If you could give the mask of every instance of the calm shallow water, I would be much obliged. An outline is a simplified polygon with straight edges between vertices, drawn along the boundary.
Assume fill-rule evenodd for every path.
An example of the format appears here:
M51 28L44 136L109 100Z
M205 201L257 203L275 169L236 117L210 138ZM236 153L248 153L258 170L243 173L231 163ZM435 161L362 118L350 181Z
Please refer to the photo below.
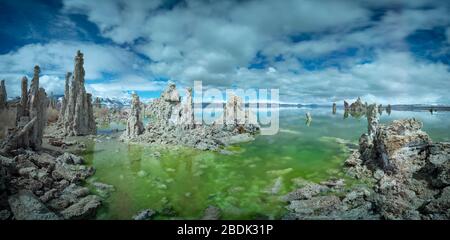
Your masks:
M338 111L336 115L331 115L331 109L304 109L293 108L280 110L280 132L273 136L258 136L255 141L229 148L237 154L227 155L184 148L165 149L122 143L114 139L101 138L101 142L90 142L85 157L88 162L96 167L96 173L91 180L115 185L116 190L106 201L105 205L97 215L97 219L129 219L140 210L148 208L173 213L158 216L162 219L178 217L185 219L196 219L201 217L205 208L212 204L220 208L224 219L278 218L283 214L285 204L278 198L293 189L296 177L314 181L321 181L333 177L343 177L341 172L343 161L349 156L348 142L356 144L359 137L367 129L366 118L343 118L343 113ZM450 141L450 112L438 112L432 115L428 112L394 112L390 116L383 114L380 121L387 122L396 119L414 117L424 122L424 128L435 141ZM313 120L310 126L305 125L305 115L307 111L311 112ZM104 127L98 132L108 133L108 127ZM120 128L120 124L109 128Z

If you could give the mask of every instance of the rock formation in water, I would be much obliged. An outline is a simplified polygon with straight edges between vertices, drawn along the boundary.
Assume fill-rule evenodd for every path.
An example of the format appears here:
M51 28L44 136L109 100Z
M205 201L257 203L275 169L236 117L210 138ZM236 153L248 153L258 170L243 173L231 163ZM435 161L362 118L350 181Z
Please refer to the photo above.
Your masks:
M67 82L66 83L65 96L64 112L61 112L62 117L62 123L65 135L70 136L79 136L83 135L96 134L96 127L95 120L93 116L93 112L91 95L86 93L85 87L84 85L85 81L84 79L85 73L83 65L84 63L83 54L78 50L75 60L74 72L72 78L69 88ZM69 77L70 79L70 74L66 74L66 82Z
M332 114L336 114L337 108L337 107L336 103L333 103L332 110Z
M348 102L347 103L344 99L344 109L345 111L349 111L350 108Z
M388 104L386 108L386 112L389 116L391 113L392 108L390 104Z
M169 83L168 87L163 93L161 97L166 101L168 102L179 103L181 100L181 98L179 94L177 88L176 90L176 85L173 83Z
M21 95L19 104L17 106L17 113L16 120L19 121L22 116L26 116L27 115L28 107L27 105L28 101L28 81L27 77L24 76L21 81Z
M383 106L384 105L380 104L378 106L378 113L381 115L383 111Z
M450 219L450 143L433 143L426 133L421 130L422 123L414 119L397 120L388 125L377 124L375 105L370 105L369 126L368 132L361 137L373 136L371 144L360 144L360 149L352 154L345 162L347 176L371 183L367 185L356 185L344 187L343 179L326 181L319 184L305 181L300 188L283 197L288 203L288 214L283 218L288 219L446 219ZM359 154L364 153L371 152L371 154Z
M143 133L144 129L143 123L142 122L141 109L141 105L138 94L133 93L132 96L131 109L130 114L128 118L127 125L125 133L127 138L133 138Z
M310 126L312 121L312 117L310 112L307 112L306 115L306 125L309 126Z
M170 83L159 99L154 100L149 104L147 109L149 121L144 133L131 140L136 142L176 145L183 145L203 150L219 150L223 146L240 142L253 140L252 134L256 133L260 129L257 125L248 121L249 112L247 115L243 108L242 100L238 97L231 97L224 108L225 120L228 116L229 124L213 124L209 125L200 123L196 124L194 121L194 113L192 95L192 90L188 87L184 101L182 102L175 84ZM125 138L124 140L130 140Z
M358 98L355 102L350 105L350 111L355 112L364 112L366 110L367 104L368 103L363 104L360 97L358 97Z
M231 95L225 105L224 112L225 125L227 126L234 127L245 124L246 119L245 118L244 104L241 98L235 95Z
M7 108L7 94L5 84L5 80L1 80L0 87L0 111L3 110Z

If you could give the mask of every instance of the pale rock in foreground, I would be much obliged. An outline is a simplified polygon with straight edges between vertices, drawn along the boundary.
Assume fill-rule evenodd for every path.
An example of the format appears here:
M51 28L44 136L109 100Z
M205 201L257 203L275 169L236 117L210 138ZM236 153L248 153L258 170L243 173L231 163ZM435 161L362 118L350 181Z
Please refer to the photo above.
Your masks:
M15 219L18 220L57 220L62 219L54 213L49 210L34 194L29 191L21 191L14 196L9 197L8 201Z
M421 130L423 124L416 119L396 120L388 125L378 124L377 111L376 105L367 106L368 132L362 135L360 140L359 151L355 151L345 162L347 175L371 183L367 186L354 186L347 190L311 183L303 186L283 197L289 202L285 219L446 219L450 219L450 143L433 143L427 134ZM335 196L344 196L339 198Z

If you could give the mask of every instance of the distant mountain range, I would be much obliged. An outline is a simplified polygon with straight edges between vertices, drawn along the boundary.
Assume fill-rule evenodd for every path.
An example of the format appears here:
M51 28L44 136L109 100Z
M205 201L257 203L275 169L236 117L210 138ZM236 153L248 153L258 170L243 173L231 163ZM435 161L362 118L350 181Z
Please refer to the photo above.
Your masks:
M450 111L450 106L441 104L391 104L392 110L401 111L427 111L431 109L435 111ZM99 98L101 105L111 108L120 108L125 107L130 105L131 98L125 97L121 98ZM291 107L295 107L302 108L300 107L314 108L318 108L331 107L333 104L312 104L290 103L280 103L278 107L284 108ZM62 100L63 95L53 95L52 98L58 99L58 102ZM204 108L212 103L203 103ZM221 106L226 103L214 103ZM338 104L337 108L342 108L344 107ZM145 101L144 99L145 104L149 102L149 100ZM250 104L246 103L246 107Z

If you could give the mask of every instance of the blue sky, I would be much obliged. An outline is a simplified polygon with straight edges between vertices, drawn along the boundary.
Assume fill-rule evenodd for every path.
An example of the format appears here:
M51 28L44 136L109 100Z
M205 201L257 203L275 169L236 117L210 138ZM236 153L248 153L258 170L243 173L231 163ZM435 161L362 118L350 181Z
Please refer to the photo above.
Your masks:
M448 92L450 88L450 5L447 1L397 0L387 1L351 0L333 1L329 0L241 1L212 1L190 0L185 1L103 0L96 1L82 0L20 1L0 0L0 78L6 79L9 97L18 95L21 76L30 76L34 65L39 64L42 70L41 84L50 92L57 94L63 93L65 71L72 71L75 52L79 49L85 54L87 90L96 96L107 97L126 97L134 90L144 99L157 97L168 81L173 81L180 87L192 86L194 80L201 80L204 86L223 88L279 88L281 102L322 103L356 99L359 95L370 102L391 103L450 103Z

